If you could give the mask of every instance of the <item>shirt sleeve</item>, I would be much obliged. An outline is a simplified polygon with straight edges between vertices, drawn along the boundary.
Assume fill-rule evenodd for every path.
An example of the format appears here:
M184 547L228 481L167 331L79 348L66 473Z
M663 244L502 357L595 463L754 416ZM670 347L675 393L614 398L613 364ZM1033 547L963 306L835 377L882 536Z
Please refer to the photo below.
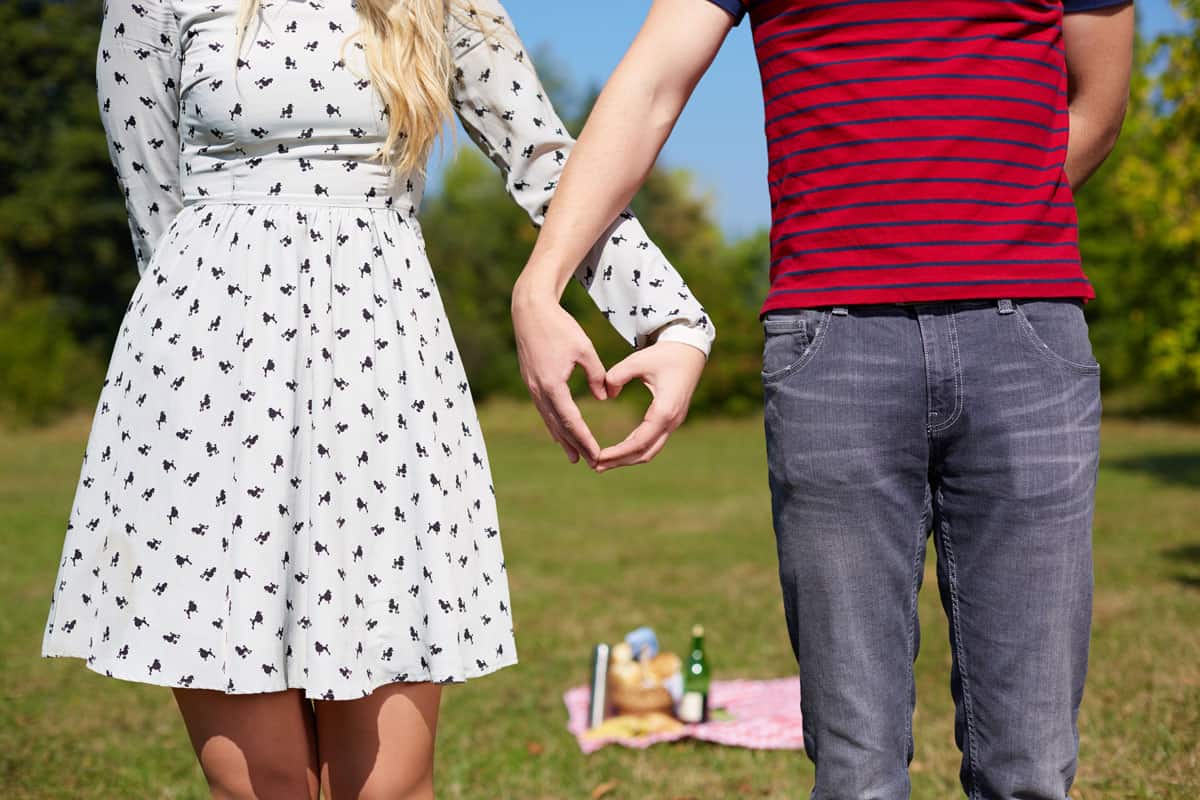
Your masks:
M473 141L503 172L508 193L540 226L574 142L542 87L528 55L502 6L495 0L474 0L468 16L451 15L449 36L457 68L452 87L455 110ZM716 332L706 312L630 211L626 210L614 221L574 273L620 336L639 348L661 340L688 343L708 354Z
M1124 5L1134 0L1063 0L1063 8L1065 14L1094 10Z
M740 24L747 12L746 7L743 0L707 0L726 11L733 16L735 25Z
M178 131L180 66L176 23L168 0L110 0L105 4L97 62L97 83L102 124L106 133L109 152L125 200L139 272L144 273L164 232L181 208L179 164L180 140Z

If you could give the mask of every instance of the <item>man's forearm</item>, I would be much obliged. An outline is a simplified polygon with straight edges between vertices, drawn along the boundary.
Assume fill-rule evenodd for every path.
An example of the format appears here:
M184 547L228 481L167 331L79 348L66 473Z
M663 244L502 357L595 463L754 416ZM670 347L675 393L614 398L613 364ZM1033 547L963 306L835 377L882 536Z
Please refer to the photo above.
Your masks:
M614 219L624 210L649 173L697 82L711 63L732 23L727 14L714 6L697 7L687 0L656 0L641 31L602 92L568 161L529 263L514 289L514 304L526 299L559 298L575 269ZM679 25L679 19L688 19L688 25Z
M615 75L598 100L585 129L569 157L528 265L516 289L560 297L577 265L581 263L592 246L626 207L647 176L670 132L673 122L653 123L655 101L650 92L619 75Z

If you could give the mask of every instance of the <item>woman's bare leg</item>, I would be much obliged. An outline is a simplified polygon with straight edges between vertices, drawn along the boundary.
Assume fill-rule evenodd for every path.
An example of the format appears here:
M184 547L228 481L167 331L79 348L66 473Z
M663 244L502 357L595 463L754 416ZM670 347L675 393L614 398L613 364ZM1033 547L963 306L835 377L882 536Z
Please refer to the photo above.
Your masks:
M185 689L175 689L174 694L195 750L215 800L317 800L319 787L313 707L299 690L262 694L228 695L218 691Z
M327 800L432 800L434 751L441 687L433 684L391 684L378 689L371 695L361 699L341 701L319 701L315 703L318 749L323 797Z

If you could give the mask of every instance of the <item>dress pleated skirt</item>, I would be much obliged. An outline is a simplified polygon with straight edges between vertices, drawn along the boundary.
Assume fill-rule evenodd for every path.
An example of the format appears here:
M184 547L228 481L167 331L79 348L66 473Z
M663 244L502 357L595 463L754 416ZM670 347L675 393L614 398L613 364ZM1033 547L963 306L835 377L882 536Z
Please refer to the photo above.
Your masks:
M301 687L312 698L352 700L390 682L461 682L516 662L509 597L488 460L470 390L415 221L384 207L203 202L185 206L163 238L128 307L99 402L70 519L43 645L44 655L83 657L92 669L114 677L163 685L253 694Z

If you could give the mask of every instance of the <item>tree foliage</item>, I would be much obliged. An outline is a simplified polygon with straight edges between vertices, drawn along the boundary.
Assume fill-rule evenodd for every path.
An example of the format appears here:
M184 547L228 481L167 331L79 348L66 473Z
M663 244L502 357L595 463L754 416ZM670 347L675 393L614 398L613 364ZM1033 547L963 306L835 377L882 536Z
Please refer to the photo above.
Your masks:
M0 106L0 270L30 295L53 298L51 312L61 316L69 331L83 344L105 349L114 334L137 277L122 198L116 186L100 124L94 77L101 8L100 2L57 2L21 0L0 5L0 80L5 100Z
M1105 368L1105 384L1116 391L1117 405L1145 408L1190 416L1200 414L1200 93L1196 90L1200 83L1200 0L1183 0L1177 7L1185 23L1182 29L1139 44L1129 110L1121 139L1109 161L1078 196L1084 259L1100 296L1089 310L1096 348Z

